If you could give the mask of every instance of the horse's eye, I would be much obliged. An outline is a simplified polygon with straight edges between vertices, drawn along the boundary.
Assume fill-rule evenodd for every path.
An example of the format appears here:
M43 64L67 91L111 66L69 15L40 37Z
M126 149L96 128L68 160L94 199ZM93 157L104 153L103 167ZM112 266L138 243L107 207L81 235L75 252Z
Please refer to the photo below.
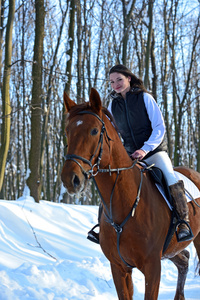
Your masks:
M98 129L97 128L93 128L91 131L91 135L93 136L97 135L98 131Z

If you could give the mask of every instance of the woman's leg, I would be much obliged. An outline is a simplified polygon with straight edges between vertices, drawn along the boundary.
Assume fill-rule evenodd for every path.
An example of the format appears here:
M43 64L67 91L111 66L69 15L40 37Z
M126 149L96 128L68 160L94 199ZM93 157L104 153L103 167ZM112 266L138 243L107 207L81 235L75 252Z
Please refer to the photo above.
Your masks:
M160 151L151 156L146 159L144 157L144 160L147 164L152 165L150 164L155 164L155 167L157 167L162 170L164 176L169 186L174 184L178 182L174 173L173 167L170 159L166 151Z

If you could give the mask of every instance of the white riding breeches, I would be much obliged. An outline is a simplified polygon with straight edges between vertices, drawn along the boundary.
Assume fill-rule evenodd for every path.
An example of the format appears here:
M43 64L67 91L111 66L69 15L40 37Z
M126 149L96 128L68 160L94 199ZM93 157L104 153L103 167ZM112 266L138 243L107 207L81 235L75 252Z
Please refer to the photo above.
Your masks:
M173 168L172 163L166 151L160 151L158 152L147 158L145 159L144 157L144 161L149 165L154 164L156 168L157 167L162 170L164 176L169 186L173 184L177 183L178 179L177 181Z

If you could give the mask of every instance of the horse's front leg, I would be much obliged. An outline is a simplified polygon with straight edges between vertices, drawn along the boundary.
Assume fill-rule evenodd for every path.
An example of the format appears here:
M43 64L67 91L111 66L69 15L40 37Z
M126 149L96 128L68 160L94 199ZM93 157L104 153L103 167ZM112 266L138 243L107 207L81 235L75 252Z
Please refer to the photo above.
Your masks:
M133 298L133 289L132 274L132 270L130 269L126 270L119 266L112 263L111 264L111 269L114 282L118 296L118 299L121 300L132 300Z
M158 298L159 289L161 273L161 263L159 255L157 259L149 257L148 261L146 262L141 271L142 271L145 277L145 295L144 300L157 300Z

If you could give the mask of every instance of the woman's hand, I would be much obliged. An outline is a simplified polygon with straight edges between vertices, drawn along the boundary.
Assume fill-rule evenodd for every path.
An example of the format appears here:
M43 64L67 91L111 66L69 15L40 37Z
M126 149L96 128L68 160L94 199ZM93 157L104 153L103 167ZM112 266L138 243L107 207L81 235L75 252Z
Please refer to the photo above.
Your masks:
M146 152L141 149L137 150L133 153L131 155L132 158L135 159L141 160L146 156Z

